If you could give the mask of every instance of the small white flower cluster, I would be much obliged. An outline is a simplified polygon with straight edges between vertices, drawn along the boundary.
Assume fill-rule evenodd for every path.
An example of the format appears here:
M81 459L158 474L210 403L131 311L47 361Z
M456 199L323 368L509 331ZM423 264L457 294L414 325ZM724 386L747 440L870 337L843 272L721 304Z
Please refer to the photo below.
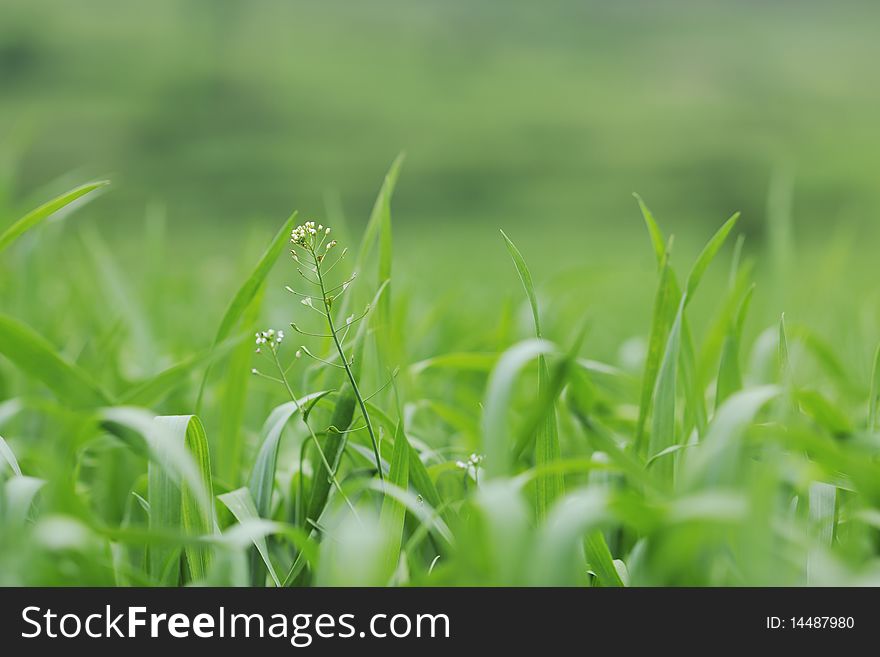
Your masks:
M293 229L291 233L291 243L305 247L310 246L314 246L315 238L318 234L330 235L331 229L320 224L316 225L314 221L308 221L303 224ZM327 247L329 249L331 244L335 245L336 241L331 241Z
M264 331L258 332L255 335L255 343L257 347L256 352L260 354L260 346L268 343L272 346L281 344L284 338L284 330L279 330L277 331L271 328Z
M461 461L463 460L456 461L456 467L457 467L463 470L468 470L471 468L477 469L484 459L484 455L479 455L473 452L469 457L467 461Z

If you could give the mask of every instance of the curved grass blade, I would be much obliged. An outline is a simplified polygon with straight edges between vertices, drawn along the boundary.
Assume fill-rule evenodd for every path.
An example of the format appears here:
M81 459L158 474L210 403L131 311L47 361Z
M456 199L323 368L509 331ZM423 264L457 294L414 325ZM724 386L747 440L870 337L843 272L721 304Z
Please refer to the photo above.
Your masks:
M544 355L554 353L557 347L545 340L535 338L521 342L504 352L489 378L483 409L483 438L486 457L486 468L487 478L502 476L510 473L512 451L508 441L507 414L510 407L513 389L518 373L530 361Z
M8 444L2 436L0 436L0 455L9 465L16 476L22 476L22 472L14 453Z
M61 401L78 408L96 407L110 403L110 397L85 371L60 357L55 346L26 325L11 317L0 315L0 352L28 376L38 380L54 392Z
M237 291L226 310L219 324L212 346L215 347L230 336L233 329L263 286L265 280L277 259L287 246L290 234L296 221L297 213L294 212L275 235L253 270ZM200 389L197 410L200 406L204 388L209 374L206 370Z
M4 483L3 495L5 503L6 519L13 526L23 524L26 520L30 509L39 491L46 484L44 480L28 476L13 476Z
M176 389L185 383L196 369L217 361L242 342L243 336L226 341L214 348L186 359L133 386L119 396L119 404L144 407L151 407L161 402Z
M686 488L692 489L701 485L718 486L731 482L737 470L741 436L763 406L779 395L781 389L776 386L762 386L744 390L733 395L722 405L712 422L702 442L684 453L682 482Z
M390 496L385 496L382 505L380 521L389 540L385 546L384 565L386 578L390 579L397 567L402 543L406 510L405 504ZM394 439L394 446L387 482L405 491L409 489L409 468L411 448L404 433L402 419L397 424Z
M593 570L602 587L623 587L624 584L615 565L603 533L599 531L595 531L588 534L584 544L585 553L589 567Z
M558 460L561 456L555 407L552 401L549 408L536 428L535 437L535 451L536 465L540 467ZM523 257L516 246L502 230L501 233L526 293L533 315L536 339L542 339L542 333L538 303L531 275ZM539 518L544 518L549 507L555 499L564 493L564 476L558 473L550 473L539 478L535 483L537 513ZM551 382L548 366L542 353L539 357L539 378L538 399L553 398L548 391Z
M181 482L179 498L181 506L180 516L183 529L187 534L195 536L208 536L215 532L215 518L212 492L213 486L207 436L199 417L192 415L182 416L160 416L155 419L161 428L169 432L169 439L182 444L195 461L199 479L197 489L185 480ZM199 581L205 578L209 570L212 554L210 546L188 546L184 548L190 575L193 581ZM155 500L150 496L151 516L157 512L154 506ZM163 508L165 500L158 500L159 509Z
M246 486L217 496L235 517L239 524L243 525L249 521L260 519L250 491ZM265 535L260 534L251 536L251 541L256 549L276 587L282 586L280 580L270 558Z
M721 248L740 217L738 212L729 218L708 242L696 260L690 272L686 283L685 290L687 298L692 299L707 269Z
M322 391L304 396L296 401L292 401L281 404L273 410L264 424L261 433L262 437L261 446L251 473L248 486L259 517L268 518L271 508L271 498L275 480L280 439L284 428L292 416L333 391Z
M670 327L673 322L675 314L675 307L679 294L669 262L673 240L671 239L662 253L659 266L660 276L654 303L648 348L642 380L638 417L635 434L635 450L642 455L646 451L645 430L652 405L656 383Z
M638 204L650 236L652 246L659 266L662 268L663 261L668 251L666 241L652 213L639 194L635 193L633 195Z
M183 531L194 538L213 534L215 526L210 465L204 429L196 416L172 416L156 417L144 410L130 407L114 407L99 410L99 418L105 422L122 426L133 431L143 439L150 458L148 469L148 500L150 508L150 530L158 533ZM161 545L150 550L149 569L154 579L162 585L177 585L179 581L179 560L181 545ZM202 574L209 559L208 547L189 541L185 546L190 574L195 578Z
M85 184L75 188L51 200L28 213L5 230L0 236L0 253L8 247L23 234L37 225L54 213L95 190L108 185L109 181L104 180Z

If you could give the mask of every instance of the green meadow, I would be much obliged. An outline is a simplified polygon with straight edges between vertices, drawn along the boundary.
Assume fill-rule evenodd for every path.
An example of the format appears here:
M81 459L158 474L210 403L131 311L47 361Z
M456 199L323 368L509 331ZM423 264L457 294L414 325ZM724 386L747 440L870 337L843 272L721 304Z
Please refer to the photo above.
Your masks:
M220 586L855 586L880 584L880 297L876 285L880 90L868 83L878 54L870 3L848 2L835 12L818 3L504 3L397 3L152 2L126 7L102 0L67 5L10 0L0 21L0 585Z

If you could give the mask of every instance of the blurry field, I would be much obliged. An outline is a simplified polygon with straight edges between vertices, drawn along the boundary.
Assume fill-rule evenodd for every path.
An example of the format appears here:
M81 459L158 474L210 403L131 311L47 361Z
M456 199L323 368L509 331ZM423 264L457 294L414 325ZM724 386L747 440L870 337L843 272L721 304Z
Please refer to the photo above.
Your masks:
M395 584L735 585L876 584L879 576L880 472L875 353L880 337L880 296L874 283L880 163L875 5L800 3L470 3L81 2L74 5L6 0L0 17L0 584ZM359 274L330 307L349 371L336 348L329 336L322 294L301 277L289 253L291 228L308 220L330 226L346 256L328 277L327 289ZM254 334L270 328L286 332L277 349L285 381ZM27 213L86 181L105 179L112 185L62 198L55 206ZM632 192L637 191L657 217L644 217ZM311 310L284 287L315 296Z

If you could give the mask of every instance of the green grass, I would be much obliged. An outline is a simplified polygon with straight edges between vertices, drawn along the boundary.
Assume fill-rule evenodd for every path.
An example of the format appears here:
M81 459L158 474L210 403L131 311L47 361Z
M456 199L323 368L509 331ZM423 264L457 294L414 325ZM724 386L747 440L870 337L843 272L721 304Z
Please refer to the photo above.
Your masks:
M719 224L679 285L673 239L638 198L648 231L634 259L656 264L654 301L639 314L621 319L589 311L591 286L576 278L544 280L539 259L526 264L530 233L514 226L494 242L450 250L461 277L490 301L481 312L469 302L417 297L392 252L392 195L401 163L398 158L384 182L360 243L343 223L291 241L295 214L259 247L229 248L222 258L242 279L204 286L194 258L175 263L172 281L158 274L153 261L132 261L102 237L81 207L60 222L41 221L97 187L85 184L37 209L2 232L0 303L0 583L7 585L585 585L874 585L880 573L880 436L877 432L878 368L874 345L859 345L865 360L855 367L842 330L828 340L806 326L779 320L785 307L750 312L756 287L773 280L737 239L737 216ZM597 347L591 337L604 324L625 321L641 346L635 357ZM504 248L512 260L506 279L468 278L470 254ZM769 254L787 253L784 274L795 283L793 237L778 231ZM198 325L179 321L187 303L200 312Z

